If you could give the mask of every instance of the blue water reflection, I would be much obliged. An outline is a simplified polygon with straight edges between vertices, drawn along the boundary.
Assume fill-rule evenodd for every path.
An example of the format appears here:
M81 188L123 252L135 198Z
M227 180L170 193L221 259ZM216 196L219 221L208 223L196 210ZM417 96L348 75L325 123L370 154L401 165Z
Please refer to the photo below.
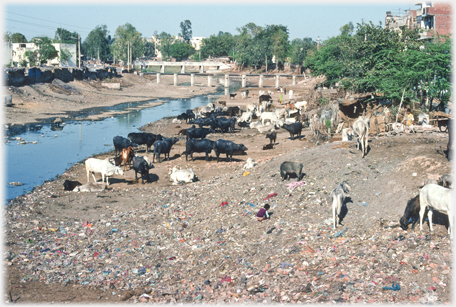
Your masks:
M206 96L199 96L195 98L160 100L165 102L161 105L139 110L133 110L127 114L119 115L99 121L78 121L68 122L61 131L51 129L51 124L43 124L41 129L37 131L29 131L13 136L18 137L29 143L21 146L17 140L11 140L5 146L6 157L5 162L5 198L9 200L27 192L62 173L74 164L96 154L103 153L113 149L112 138L117 135L126 137L131 132L138 132L139 127L169 116L176 116L188 110L204 105L212 101ZM121 110L143 103L127 103L110 108L114 110ZM20 182L25 185L19 186L9 185L10 182ZM87 116L87 114L79 116Z

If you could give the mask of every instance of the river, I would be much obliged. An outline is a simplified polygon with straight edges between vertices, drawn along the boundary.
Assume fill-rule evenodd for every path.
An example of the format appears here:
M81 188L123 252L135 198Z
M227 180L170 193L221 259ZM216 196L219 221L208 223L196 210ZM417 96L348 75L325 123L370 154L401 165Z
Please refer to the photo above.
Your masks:
M163 104L148 108L133 110L127 114L123 114L97 121L80 120L70 121L59 131L49 124L41 124L41 130L28 130L5 139L4 150L6 155L4 169L4 194L7 202L18 196L29 192L35 187L62 174L75 163L80 162L91 156L113 150L113 137L119 135L125 137L131 132L139 132L138 128L166 117L179 115L189 109L193 109L211 102L213 95L181 99L160 99L142 102L120 104L112 107L87 110L75 117L79 118L105 110L122 110L139 105L156 101L163 101ZM12 182L19 182L23 184L18 186L8 184ZM27 143L23 145L15 137L19 137ZM233 86L230 91L235 90L237 86Z

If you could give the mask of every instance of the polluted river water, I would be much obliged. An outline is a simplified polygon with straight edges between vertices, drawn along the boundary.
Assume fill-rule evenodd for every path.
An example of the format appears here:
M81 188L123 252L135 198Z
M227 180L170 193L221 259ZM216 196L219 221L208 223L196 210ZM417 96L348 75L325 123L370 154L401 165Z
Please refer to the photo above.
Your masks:
M113 150L113 137L118 135L125 137L131 132L139 132L138 128L166 117L179 115L189 109L193 109L211 102L216 95L209 95L183 99L163 99L132 103L126 103L110 107L109 111L128 111L128 113L117 114L105 119L95 121L82 119L92 114L101 112L98 110L90 110L74 116L77 119L79 115L81 120L67 121L63 127L56 127L50 124L41 124L41 129L30 129L24 132L10 136L5 141L4 147L6 156L4 162L4 195L6 202L20 195L25 194L47 181L63 173L74 164L94 155L107 152ZM162 104L147 108L134 109L135 106L139 107L143 104L148 104L157 101L163 102ZM229 91L236 90L233 86Z

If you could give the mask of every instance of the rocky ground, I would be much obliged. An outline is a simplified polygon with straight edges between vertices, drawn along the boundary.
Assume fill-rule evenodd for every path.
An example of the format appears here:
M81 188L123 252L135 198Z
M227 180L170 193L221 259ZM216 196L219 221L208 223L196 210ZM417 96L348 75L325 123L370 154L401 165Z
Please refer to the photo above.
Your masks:
M448 141L447 134L441 132L407 133L390 137L370 137L368 155L363 159L354 142L333 141L316 145L310 141L310 131L305 129L303 137L293 140L285 130L279 129L277 143L271 151L261 149L270 141L254 129L238 129L233 135L208 135L209 139L228 139L246 145L247 155L235 155L232 162L204 161L204 154L194 154L195 161L186 161L184 156L185 138L181 136L171 152L171 160L153 164L151 183L135 182L132 169L110 179L110 188L98 193L63 192L64 179L78 180L84 184L87 180L83 164L76 164L59 177L12 201L4 211L4 274L4 300L21 303L132 302L171 303L332 303L451 303L452 252L446 226L446 214L434 214L435 233L431 235L427 223L420 232L419 225L413 230L403 231L398 223L408 200L417 194L424 178L437 178L453 170L443 153ZM333 230L329 192L344 179L352 187L346 207L347 211L340 227ZM301 182L281 180L278 167L285 161L303 162L305 175ZM190 125L173 123L170 117L145 126L141 130L171 136ZM182 168L192 167L200 181L173 186L167 172L175 165ZM259 223L254 217L265 202L271 205L272 218ZM249 156L258 164L252 170L243 168ZM228 104L237 105L245 101L225 99ZM139 154L153 156L140 147ZM113 157L112 151L98 157ZM301 84L294 89L298 92L305 87Z

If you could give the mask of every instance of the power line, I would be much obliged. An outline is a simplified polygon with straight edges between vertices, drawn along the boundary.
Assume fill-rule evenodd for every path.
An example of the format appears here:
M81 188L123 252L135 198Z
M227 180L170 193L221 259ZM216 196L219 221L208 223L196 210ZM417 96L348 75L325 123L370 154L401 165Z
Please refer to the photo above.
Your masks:
M9 12L5 12L8 14L12 14L25 17L34 19L48 22L53 23L59 24L60 25L64 25L68 26L75 27L88 30L92 30L91 29L84 27L72 25L67 24L59 22L51 21L39 18L29 16L16 13Z
M51 30L54 32L58 29L55 26L32 23L24 21L20 21L7 18L3 18L6 20L19 23L22 25L29 25L34 27L38 27L46 29ZM79 32L79 34L88 34L88 32L82 31L84 32Z

